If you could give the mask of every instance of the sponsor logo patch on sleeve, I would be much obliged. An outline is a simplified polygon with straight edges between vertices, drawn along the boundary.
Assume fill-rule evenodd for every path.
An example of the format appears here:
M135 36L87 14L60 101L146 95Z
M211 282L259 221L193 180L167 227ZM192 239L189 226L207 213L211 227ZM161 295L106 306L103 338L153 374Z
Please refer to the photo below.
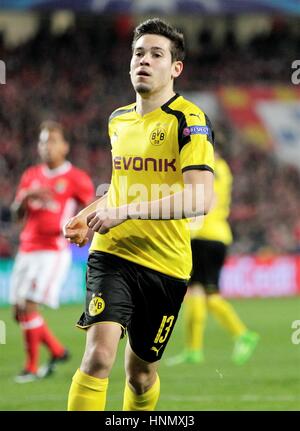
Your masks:
M191 135L207 135L209 141L213 142L213 138L211 129L209 126L205 125L192 125L194 126L185 127L183 130L183 136L186 137L190 136Z
M193 125L195 126L191 126L184 128L183 132L184 136L199 134L204 134L209 135L210 133L210 128L207 126Z

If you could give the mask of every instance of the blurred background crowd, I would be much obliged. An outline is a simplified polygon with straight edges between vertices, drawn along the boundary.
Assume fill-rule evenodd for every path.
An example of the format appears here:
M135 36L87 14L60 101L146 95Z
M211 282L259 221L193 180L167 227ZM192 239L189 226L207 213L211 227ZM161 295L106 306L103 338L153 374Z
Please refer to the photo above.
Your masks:
M110 148L107 132L107 120L112 110L135 100L128 73L131 50L132 30L135 24L130 16L76 15L71 26L61 33L52 32L50 15L44 14L39 17L39 28L31 38L15 46L9 46L0 34L0 59L5 59L8 79L6 85L1 85L0 122L0 256L14 256L20 227L11 220L10 207L19 180L24 169L38 160L36 148L39 124L46 119L55 119L64 123L71 145L70 161L90 173L96 186L110 180L111 164ZM300 172L297 166L280 162L272 152L245 138L224 114L213 122L214 129L224 137L224 151L234 176L234 182L230 220L233 229L235 241L231 253L291 253L300 251ZM260 83L267 85L291 83L291 64L300 50L300 34L298 22L285 18L273 16L269 20L268 30L245 38L240 37L233 17L224 19L222 36L218 35L208 19L198 28L190 48L187 36L188 52L184 74L178 81L176 90L180 92L217 90L220 85L255 84Z

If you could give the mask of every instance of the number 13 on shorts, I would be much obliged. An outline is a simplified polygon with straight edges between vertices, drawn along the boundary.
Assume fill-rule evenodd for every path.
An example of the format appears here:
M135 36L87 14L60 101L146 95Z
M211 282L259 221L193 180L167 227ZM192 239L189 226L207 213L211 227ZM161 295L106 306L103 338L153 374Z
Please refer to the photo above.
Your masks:
M162 320L158 331L154 340L154 343L164 343L170 331L174 321L174 317L173 315L169 316L164 315Z

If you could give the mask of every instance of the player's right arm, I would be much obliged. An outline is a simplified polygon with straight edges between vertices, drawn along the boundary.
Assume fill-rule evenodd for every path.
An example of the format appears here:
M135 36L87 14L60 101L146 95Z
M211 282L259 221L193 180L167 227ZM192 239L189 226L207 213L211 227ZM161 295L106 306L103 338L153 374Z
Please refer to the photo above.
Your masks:
M89 240L89 228L87 224L87 217L92 213L98 210L106 208L107 200L107 193L89 205L81 210L78 214L70 219L66 224L63 229L64 236L72 243L76 244L80 247L84 246Z

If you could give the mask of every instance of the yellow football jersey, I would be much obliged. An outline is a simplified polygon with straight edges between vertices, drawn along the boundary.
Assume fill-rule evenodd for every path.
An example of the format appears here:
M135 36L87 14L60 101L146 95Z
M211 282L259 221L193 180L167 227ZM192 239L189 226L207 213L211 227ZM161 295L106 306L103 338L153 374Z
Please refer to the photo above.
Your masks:
M214 187L215 199L213 208L206 216L202 217L198 227L191 224L191 238L193 239L197 238L218 241L220 241L227 245L232 244L232 234L230 226L227 220L229 215L231 199L232 179L232 175L229 167L225 160L218 157L215 161L215 174Z
M213 137L210 122L201 109L176 93L166 104L143 116L137 113L135 103L118 109L111 114L109 122L109 134L111 142L113 167L111 184L108 193L108 206L113 208L134 202L155 200L184 189L183 171L197 169L213 171L214 167ZM191 257L189 223L188 219L172 220L127 220L120 225L113 228L105 235L95 234L90 249L107 252L170 276L182 279L188 279L191 271Z

